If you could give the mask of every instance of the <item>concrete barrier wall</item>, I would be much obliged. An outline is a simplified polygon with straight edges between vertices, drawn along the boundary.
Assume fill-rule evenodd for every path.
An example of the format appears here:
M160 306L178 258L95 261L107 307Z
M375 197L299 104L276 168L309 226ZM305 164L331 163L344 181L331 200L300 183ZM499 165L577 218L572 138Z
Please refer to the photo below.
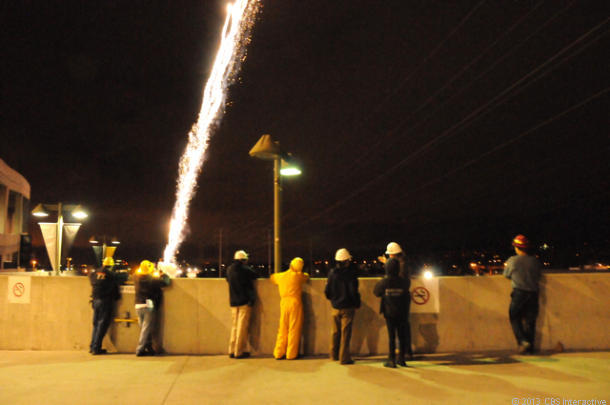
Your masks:
M414 350L419 353L515 349L516 345L508 320L510 282L500 276L485 277L440 277L439 282L440 311L432 314L410 314ZM0 275L0 349L23 350L88 350L91 331L92 310L89 304L90 285L85 277L32 277L30 304L8 303L8 276ZM537 341L541 349L552 349L560 340L567 350L610 349L610 274L548 274L543 278L540 297L540 313L537 326ZM222 279L176 279L165 291L165 299L161 310L160 337L167 353L216 354L226 353L230 329L230 315L227 283ZM384 321L378 312L380 300L372 295L372 289L378 279L359 279L363 305L356 313L351 347L353 352L363 355L387 353L387 335ZM304 354L324 354L329 352L330 306L323 293L326 279L313 279L304 288L303 300L305 312L302 345ZM252 315L250 344L253 354L272 354L279 317L279 298L276 287L265 279L256 281L258 299ZM138 324L114 323L108 334L119 352L134 352L139 331ZM135 318L134 293L126 291L117 306L117 316Z

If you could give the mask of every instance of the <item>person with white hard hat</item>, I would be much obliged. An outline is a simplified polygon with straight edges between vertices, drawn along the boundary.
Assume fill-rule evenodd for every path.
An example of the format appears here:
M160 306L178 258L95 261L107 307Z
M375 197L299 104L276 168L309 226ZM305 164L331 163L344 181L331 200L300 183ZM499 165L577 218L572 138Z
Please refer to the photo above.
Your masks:
M399 271L398 276L410 282L411 274L406 262L406 258L402 248L397 242L389 242L386 248L385 256L381 256L377 259L385 264L388 259L394 259L398 261L399 267ZM405 355L409 360L413 360L413 354L411 346L411 333L409 317L411 299L409 293L409 298L406 302L407 307L406 310L407 317L405 322L400 323L405 329L402 333L405 340L405 348L406 350Z
M332 309L330 356L332 360L339 360L341 364L353 364L354 362L351 357L350 352L350 344L353 321L356 309L360 307L361 301L358 286L359 286L356 271L352 265L352 257L349 251L344 248L340 248L335 255L336 266L330 271L325 289L325 296L331 301Z
M247 264L249 258L247 253L243 250L237 250L234 255L234 261L227 270L226 279L229 286L229 292L232 320L229 347L229 357L239 359L249 357L250 353L245 351L247 343L249 322L256 295L253 282L258 276L256 272Z

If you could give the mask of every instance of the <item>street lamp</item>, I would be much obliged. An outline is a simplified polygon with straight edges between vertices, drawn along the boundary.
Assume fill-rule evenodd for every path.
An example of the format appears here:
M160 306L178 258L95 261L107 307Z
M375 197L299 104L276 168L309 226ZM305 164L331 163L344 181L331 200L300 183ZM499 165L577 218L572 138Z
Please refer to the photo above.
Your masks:
M274 272L278 274L281 270L281 194L282 187L281 182L281 176L295 176L301 174L301 170L292 162L289 154L281 152L278 141L273 141L270 135L266 134L261 137L249 152L250 156L264 160L273 160L274 164Z
M49 256L55 275L59 275L61 267L61 259L63 235L64 228L67 228L71 241L75 236L77 231L81 224L79 223L64 223L63 216L63 211L70 212L73 217L77 219L85 219L88 215L83 209L81 205L67 204L63 204L60 202L56 204L49 204L43 203L39 204L32 210L32 214L37 217L41 218L49 216L49 211L57 212L57 223L39 223L43 235Z
M100 238L92 235L88 242L92 245L96 259L96 266L101 266L102 262L105 257L112 257L116 248L121 242L115 237L110 238L103 234ZM102 246L97 246L102 240ZM115 246L108 246L107 243L109 243ZM106 251L109 250L109 252Z

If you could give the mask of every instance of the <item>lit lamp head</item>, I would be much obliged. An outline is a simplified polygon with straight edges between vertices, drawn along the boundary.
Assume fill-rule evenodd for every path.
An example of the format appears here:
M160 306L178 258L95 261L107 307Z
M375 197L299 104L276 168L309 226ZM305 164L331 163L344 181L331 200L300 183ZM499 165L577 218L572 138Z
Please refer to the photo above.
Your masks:
M45 209L43 205L44 204L38 204L34 209L32 212L33 215L40 218L49 216L49 214Z
M286 156L286 157L281 159L280 172L281 176L299 176L302 172L300 168L294 161L290 156Z
M99 242L95 236L93 236L89 239L89 243L94 244L100 243Z
M71 213L73 217L79 219L83 219L88 217L88 215L83 209L81 205L77 205Z
M121 243L118 239L119 238L113 237L112 236L111 242L112 244L117 245Z

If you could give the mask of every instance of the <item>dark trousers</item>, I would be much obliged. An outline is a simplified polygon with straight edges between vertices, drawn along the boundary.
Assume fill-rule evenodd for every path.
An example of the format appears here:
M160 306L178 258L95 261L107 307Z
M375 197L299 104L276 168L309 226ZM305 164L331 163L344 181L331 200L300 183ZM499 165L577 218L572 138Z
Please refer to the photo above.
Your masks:
M516 339L519 345L525 341L529 342L533 351L534 344L536 321L539 309L538 298L538 292L527 291L514 288L511 294L511 301L509 309L509 318Z
M410 327L407 315L396 318L386 317L386 324L388 332L389 350L388 359L391 361L395 361L395 355L396 347L395 340L398 336L399 348L399 361L404 361L405 354L411 355L410 332Z
M350 343L352 331L352 326L355 312L355 308L341 309L332 308L331 338L330 357L334 360L340 360L341 363L349 363L351 360L350 347Z
M113 299L109 298L104 299L93 299L93 309L94 313L93 318L93 329L90 347L91 352L100 351L103 338L107 331L111 321L113 309Z

